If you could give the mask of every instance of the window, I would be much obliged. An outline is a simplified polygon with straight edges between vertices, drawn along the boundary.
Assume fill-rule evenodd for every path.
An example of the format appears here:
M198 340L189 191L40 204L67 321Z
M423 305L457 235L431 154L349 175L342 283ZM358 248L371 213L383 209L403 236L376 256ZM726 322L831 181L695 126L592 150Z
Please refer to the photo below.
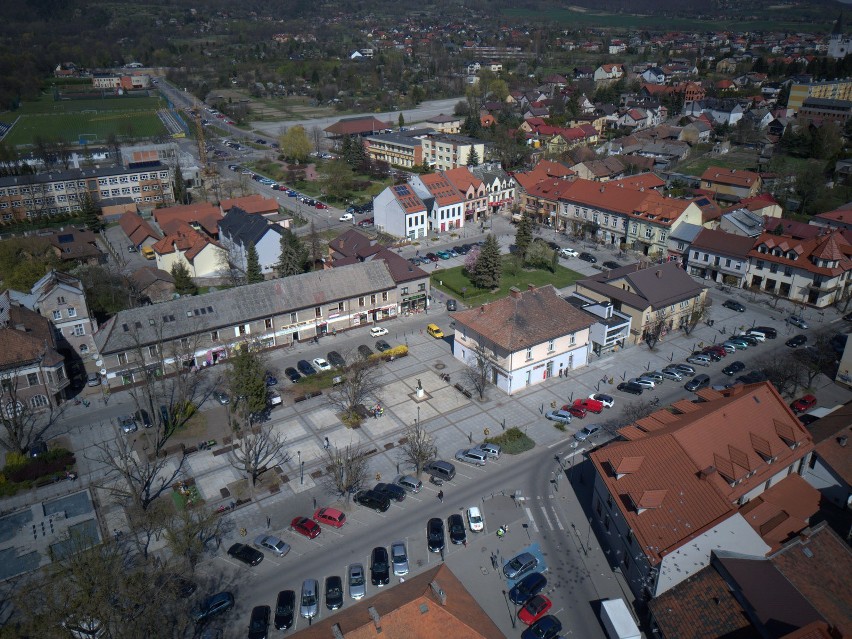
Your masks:
M726 259L725 261L725 265L726 267L730 267L731 265L731 261L730 259Z
M250 333L250 328L249 324L245 324L237 327L236 331L236 335L239 336L244 336Z
M653 239L654 233L653 228L651 227L646 227L645 231L645 235L646 239Z
M30 373L28 374L27 375L27 380L28 384L30 387L39 385L39 378L37 373Z
M705 253L703 257L703 261L706 263L709 262L709 254Z
M293 312L291 312L290 315L290 323L293 324L297 323L297 313Z
M789 277L790 276L792 275L792 271L793 271L792 267L788 266L787 265L784 269L784 275Z
M118 363L120 365L126 365L128 360L127 355L126 353L119 353L117 357Z
M73 328L73 335L76 336L81 336L85 335L85 331L84 324L80 323L81 324L75 324Z
M375 294L371 294L370 299L370 304L375 306L377 299Z
M181 348L185 349L189 347L189 339L185 337L180 339L180 344Z
M761 269L765 268L764 267L764 261L762 260L757 260L756 264L756 268Z
M402 295L408 295L409 291L408 287L402 287L401 292Z
M575 345L576 343L576 334L572 333L569 337L569 344L571 345Z
M383 292L382 295L382 300L383 302L387 302L388 300L388 292Z
M698 251L694 251L693 255L693 259L697 259L696 260L699 258L699 254Z
M66 302L65 298L62 296L58 297L57 298L57 304L64 305Z
M532 352L532 348L527 348L526 351L526 358L527 360L531 360L533 357Z
M418 286L418 291L422 292L426 290L426 284L424 283L420 283Z
M88 346L85 344L80 344L79 351L80 349L81 354L89 353L88 352Z
M59 310L54 310L53 313L53 319L56 320L61 320L62 318L61 311Z
M778 265L776 263L772 263L770 266L770 272L773 273L777 273L778 269Z
M219 332L217 331L211 331L210 336L210 340L213 341L218 341L219 339Z
M273 322L271 318L266 318L264 321L266 330L271 330L273 327Z
M40 394L32 397L30 401L32 408L42 408L48 405L48 400L46 396Z
M321 307L317 306L316 308L315 306L315 318L322 318L322 311Z
M634 222L631 226L631 233L635 235L638 234L638 223Z
M158 355L158 349L156 345L152 345L148 347L149 356L153 357L157 357Z
M555 340L551 339L548 343L548 352L553 352L555 349Z
M71 318L76 317L77 313L75 307L68 307L67 310L67 314L69 318Z

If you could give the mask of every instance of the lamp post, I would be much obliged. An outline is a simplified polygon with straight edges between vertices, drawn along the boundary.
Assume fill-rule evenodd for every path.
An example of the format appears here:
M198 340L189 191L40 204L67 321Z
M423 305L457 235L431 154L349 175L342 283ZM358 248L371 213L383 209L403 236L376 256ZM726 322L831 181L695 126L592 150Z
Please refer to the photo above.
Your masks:
M506 590L502 590L504 597L505 602L506 600L507 609L510 615L510 619L512 624L513 630L516 626L515 615L513 614L508 598Z
M416 406L417 414L416 425L419 426L420 416L420 406L418 405Z
M300 469L300 484L303 484L303 466L301 460L301 452L299 449L297 452L298 462Z

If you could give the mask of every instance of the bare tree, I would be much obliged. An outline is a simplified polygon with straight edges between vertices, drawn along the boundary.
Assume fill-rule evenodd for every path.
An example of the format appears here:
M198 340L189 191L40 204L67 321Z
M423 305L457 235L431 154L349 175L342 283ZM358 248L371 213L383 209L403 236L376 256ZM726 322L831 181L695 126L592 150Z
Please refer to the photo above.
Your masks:
M494 368L492 363L494 354L486 348L480 344L474 349L469 352L466 358L466 367L461 371L462 378L472 386L479 395L480 400L485 399L485 391L491 382Z
M286 437L270 428L258 427L252 430L243 429L240 438L235 441L233 448L228 454L229 461L234 468L246 474L251 481L252 487L256 486L258 478L277 464L285 463L291 459L291 455L286 450L287 442Z
M766 357L756 360L754 363L757 368L763 371L767 378L775 387L779 394L793 396L802 385L805 377L805 366L800 358L791 354L784 354L780 356Z
M689 316L684 319L682 326L683 330L686 335L690 335L694 328L708 315L710 303L706 297L701 301L695 303Z
M318 126L313 126L310 130L310 134L313 144L314 149L318 154L321 150L322 132Z
M333 387L328 394L329 402L338 409L350 417L355 415L357 406L364 403L370 396L374 396L382 386L378 373L379 362L375 360L366 360L360 357L341 374L342 382Z
M665 309L662 310L658 311L657 310L655 319L651 321L647 324L643 333L643 341L648 345L650 350L653 350L665 331L666 327L666 320L667 314Z
M834 350L827 335L818 335L813 344L809 347L792 351L792 355L800 363L806 387L812 387L814 381L819 374L824 373L828 375L832 372L838 359L838 355Z
M413 425L408 427L405 432L405 443L401 445L399 454L400 460L412 464L415 468L418 479L423 467L427 462L436 458L437 454L437 448L435 444L434 439L419 422Z
M203 557L205 551L212 545L218 548L227 525L227 521L221 517L214 511L199 506L184 509L176 514L165 527L164 532L165 539L173 556L185 561L193 571Z
M352 494L362 488L367 480L369 468L369 460L362 445L358 444L350 444L343 448L330 447L324 450L328 464L327 471L323 479L326 490L333 495L344 497L348 503Z
M21 383L27 372L36 368L32 363L0 370L0 434L0 446L8 451L24 453L48 431L63 416L65 404L55 406L49 393L46 395L47 405L44 409L33 404L34 397L29 396L25 397L21 392ZM46 372L42 369L35 373L43 379Z
M136 502L126 508L126 513L130 522L130 539L135 545L137 553L146 560L149 555L150 546L153 541L158 540L173 516L174 510L172 502L166 499L157 499L151 503L149 507L144 509Z
M639 399L624 403L621 416L612 421L607 423L605 427L614 432L619 428L633 423L651 414L659 409L658 405L651 400L645 399Z

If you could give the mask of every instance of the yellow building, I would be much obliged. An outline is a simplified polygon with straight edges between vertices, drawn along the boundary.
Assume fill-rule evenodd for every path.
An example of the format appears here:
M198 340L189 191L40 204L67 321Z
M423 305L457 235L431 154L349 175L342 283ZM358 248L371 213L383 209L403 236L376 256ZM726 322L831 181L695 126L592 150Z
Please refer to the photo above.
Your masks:
M819 98L839 100L852 100L852 80L837 80L824 82L805 84L792 84L788 101L788 108L797 111L800 109L805 99L810 98Z

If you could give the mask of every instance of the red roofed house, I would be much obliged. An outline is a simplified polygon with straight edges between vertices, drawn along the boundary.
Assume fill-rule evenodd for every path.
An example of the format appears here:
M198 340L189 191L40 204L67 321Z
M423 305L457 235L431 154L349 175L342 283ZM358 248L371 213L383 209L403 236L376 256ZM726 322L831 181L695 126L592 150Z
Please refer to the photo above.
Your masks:
M646 600L657 597L709 565L711 553L730 551L758 557L766 555L772 549L747 522L748 509L743 507L792 474L802 474L813 446L810 434L769 382L722 390L703 389L696 393L698 402L683 399L618 431L626 441L613 442L589 455L595 471L592 505L594 526L613 563L619 566L636 598Z
M481 360L487 361L487 373L490 382L506 393L511 394L543 381L557 374L562 375L587 364L591 348L590 327L599 319L563 300L551 285L536 288L531 286L525 292L512 287L509 296L479 307L454 313L455 329L453 352L455 357L470 367L477 368Z
M852 206L846 204L835 210L818 214L811 218L811 224L823 227L837 228L845 230L852 230Z
M718 195L729 196L728 198L742 199L755 196L760 191L762 184L761 177L756 173L739 169L733 169L711 166L704 171L701 177L701 188L712 191Z
M218 222L222 219L223 215L219 207L206 202L200 202L187 205L181 205L164 208L154 209L153 214L154 220L164 233L172 233L184 224L187 224L195 229L204 233L212 238L218 238Z
M474 175L468 167L460 167L443 172L444 175L462 195L464 199L464 211L465 223L477 223L485 219L488 212L488 194L485 183Z
M414 240L426 236L430 227L427 219L428 213L426 205L423 201L409 184L402 184L386 188L374 198L374 208L373 212L375 224L377 229L390 235Z
M340 139L346 136L363 136L380 132L391 127L390 123L382 121L372 116L356 117L343 118L323 130L332 138Z
M619 64L603 64L594 71L593 79L596 84L609 84L614 83L623 77L625 73L623 65Z
M759 236L749 254L750 262L750 286L793 301L823 308L848 295L852 283L847 274L852 268L852 246L844 237L842 231L837 230L816 237L800 240L788 236L764 233Z
M146 246L151 246L163 236L152 227L150 223L145 220L137 213L127 212L122 215L119 219L119 224L132 245L139 249Z
M253 195L229 199L225 199L220 202L220 208L223 215L235 207L242 209L246 213L266 216L280 214L278 202L275 199L266 197L260 194L251 194Z
M228 253L217 242L201 231L197 230L187 222L175 221L168 225L173 230L151 247L155 253L157 268L170 273L175 263L182 262L187 268L191 277L211 277L220 275L228 270Z
M410 186L424 203L428 213L427 218L429 231L436 232L444 232L463 227L465 222L464 207L465 200L463 196L444 173L432 173L413 177L410 182Z

